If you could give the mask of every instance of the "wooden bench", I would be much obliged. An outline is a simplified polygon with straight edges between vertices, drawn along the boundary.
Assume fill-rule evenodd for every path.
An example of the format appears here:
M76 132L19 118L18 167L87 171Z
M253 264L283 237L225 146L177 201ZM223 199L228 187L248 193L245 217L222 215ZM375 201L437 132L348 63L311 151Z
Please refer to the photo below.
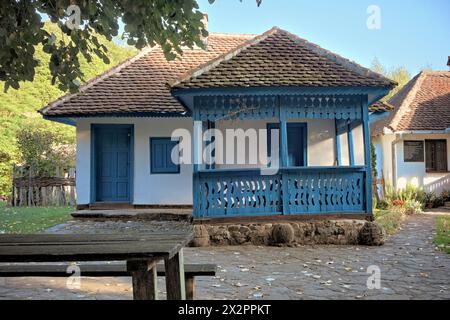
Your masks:
M75 265L66 263L62 264L24 264L5 265L0 265L0 277L8 278L15 277L69 277L71 274L67 272L69 266ZM127 268L126 263L79 263L75 264L80 268L80 276L85 277L130 277L131 275ZM212 264L184 264L186 295L187 300L193 300L195 293L195 277L204 276L216 276L217 265ZM157 265L157 276L165 276L165 270L164 265Z

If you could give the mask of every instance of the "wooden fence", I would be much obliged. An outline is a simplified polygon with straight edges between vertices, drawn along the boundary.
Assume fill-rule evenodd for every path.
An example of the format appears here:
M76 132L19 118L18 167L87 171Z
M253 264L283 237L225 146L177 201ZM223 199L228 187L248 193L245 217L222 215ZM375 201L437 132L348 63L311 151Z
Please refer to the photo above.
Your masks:
M56 169L56 174L52 177L45 177L35 176L32 168L13 166L13 179L11 205L21 207L30 206L59 206L76 205L75 169L64 170Z

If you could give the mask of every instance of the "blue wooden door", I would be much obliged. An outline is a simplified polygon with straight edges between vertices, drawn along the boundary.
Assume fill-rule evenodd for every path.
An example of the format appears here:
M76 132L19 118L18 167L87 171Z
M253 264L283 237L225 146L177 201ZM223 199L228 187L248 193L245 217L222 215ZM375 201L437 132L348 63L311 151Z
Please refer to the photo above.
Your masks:
M131 140L132 134L131 127L125 126L112 126L100 126L96 128L95 144L96 146L95 150L96 154L95 158L96 166L96 202L130 202L131 198L131 172L130 168L131 164Z

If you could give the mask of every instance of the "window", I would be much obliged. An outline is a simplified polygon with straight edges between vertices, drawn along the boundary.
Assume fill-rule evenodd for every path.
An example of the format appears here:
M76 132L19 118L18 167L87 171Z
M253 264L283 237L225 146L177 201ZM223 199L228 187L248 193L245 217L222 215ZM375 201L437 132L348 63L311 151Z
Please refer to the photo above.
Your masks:
M172 151L174 148L178 148L178 141L172 141L171 138L150 138L150 151L151 173L154 174L175 174L180 173L180 168L179 164L173 163L172 158Z
M424 162L424 141L413 141L409 140L411 141L404 141L404 162Z
M447 146L447 140L425 140L426 148L426 172L448 172Z
M288 156L287 163L288 167L301 167L306 166L307 150L307 127L306 123L287 123L287 130ZM267 139L268 143L268 156L271 157L271 130L280 129L280 123L267 123L268 137ZM280 142L279 150L281 155L281 144ZM281 131L280 133L280 140L281 138Z

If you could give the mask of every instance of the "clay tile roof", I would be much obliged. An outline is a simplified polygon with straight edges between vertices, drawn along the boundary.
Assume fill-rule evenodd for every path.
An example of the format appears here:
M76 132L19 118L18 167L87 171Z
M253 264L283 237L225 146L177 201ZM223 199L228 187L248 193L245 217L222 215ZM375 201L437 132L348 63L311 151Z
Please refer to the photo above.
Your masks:
M166 85L167 81L174 79L186 72L234 48L256 35L223 34L209 33L207 50L195 49L185 49L182 59L167 62L160 47L144 50L137 55L82 86L79 93L67 95L51 103L39 112L45 116L58 117L92 116L106 114L113 114L117 115L135 113L182 114L187 113L185 109L171 94L170 90Z
M384 101L377 101L376 103L372 104L369 108L369 112L388 112L393 111L395 107L389 103Z
M424 71L419 74L409 82L394 96L389 101L395 108L389 117L375 122L372 126L373 135L381 134L385 127L395 132L402 131L428 131L433 130L440 131L450 128L450 72L446 71Z
M355 63L350 61L279 28L275 27L265 33L254 38L211 61L186 73L175 81L168 82L170 86L175 89L227 87L300 86L317 87L349 87L353 86L376 87L394 87L396 83Z

